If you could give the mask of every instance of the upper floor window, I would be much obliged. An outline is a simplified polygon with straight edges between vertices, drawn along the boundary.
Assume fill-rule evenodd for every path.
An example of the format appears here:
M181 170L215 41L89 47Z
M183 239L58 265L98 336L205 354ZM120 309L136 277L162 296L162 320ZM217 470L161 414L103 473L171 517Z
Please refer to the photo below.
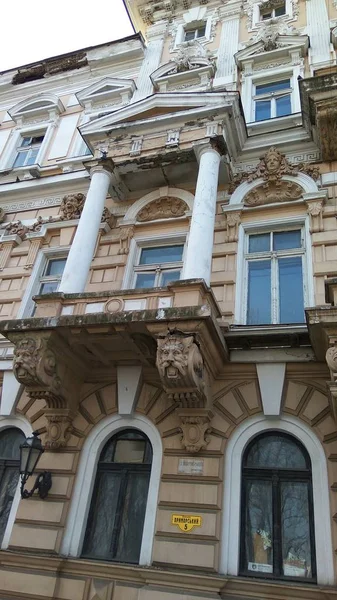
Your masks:
M134 288L148 288L165 286L172 282L180 279L180 275L183 264L183 256L184 244L178 245L171 245L147 247L140 248L137 264L134 268Z
M285 15L286 13L286 4L285 0L281 1L276 1L272 3L268 2L267 7L260 6L260 19L262 20L266 20L274 18Z
M184 33L184 41L189 41L200 38L205 36L206 32L206 23L200 23L195 27L191 27L189 26L185 28Z
M39 287L38 294L48 294L57 291L60 283L65 266L66 262L66 257L62 258L58 258L48 259L47 261L42 275L39 279Z
M280 432L267 432L254 439L248 446L244 454L242 468L241 533L240 568L242 575L272 578L283 578L297 580L315 580L316 574L311 465L310 459L305 449L295 438Z
M102 451L99 459L96 478L87 525L83 548L81 556L119 562L138 563L140 554L148 492L152 460L152 447L147 437L142 433L133 429L123 430L114 436L107 442Z
M256 84L254 92L255 117L255 121L260 121L272 118L285 116L292 113L291 97L292 91L290 78L267 83Z
M24 442L25 437L21 431L13 427L3 430L0 434L0 546L3 539L9 515L19 479L20 444Z
M14 161L13 166L15 168L33 165L37 163L37 157L44 139L44 135L40 135L32 136L28 135L23 137L20 136L19 144L16 149L16 157Z
M245 260L246 324L299 323L304 323L304 264L305 254L304 233L302 229L281 231L271 231L260 233L253 233L246 236Z

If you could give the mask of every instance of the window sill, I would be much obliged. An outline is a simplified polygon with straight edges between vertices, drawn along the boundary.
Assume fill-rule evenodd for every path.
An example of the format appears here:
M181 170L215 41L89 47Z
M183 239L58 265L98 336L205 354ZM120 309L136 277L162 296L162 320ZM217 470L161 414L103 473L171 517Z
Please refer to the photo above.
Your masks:
M301 113L294 113L281 117L277 117L269 119L247 123L248 136L253 136L271 132L284 131L285 129L289 129L302 126L303 122Z

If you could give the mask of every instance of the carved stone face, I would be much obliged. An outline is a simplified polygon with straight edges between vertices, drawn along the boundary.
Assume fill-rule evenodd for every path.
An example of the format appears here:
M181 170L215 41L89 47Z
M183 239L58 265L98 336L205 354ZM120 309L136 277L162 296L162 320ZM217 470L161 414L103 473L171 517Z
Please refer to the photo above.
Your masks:
M278 153L274 152L270 152L266 157L266 167L268 171L268 172L272 174L277 172L279 170L281 163L280 157L279 157Z
M36 374L36 344L34 340L27 339L23 341L17 345L14 357L13 364L13 370L16 378L22 383L28 384L35 378Z
M164 375L169 379L174 379L178 378L180 374L184 376L188 362L185 352L185 346L184 341L181 341L176 338L164 340L162 345L159 346L158 353L158 364Z

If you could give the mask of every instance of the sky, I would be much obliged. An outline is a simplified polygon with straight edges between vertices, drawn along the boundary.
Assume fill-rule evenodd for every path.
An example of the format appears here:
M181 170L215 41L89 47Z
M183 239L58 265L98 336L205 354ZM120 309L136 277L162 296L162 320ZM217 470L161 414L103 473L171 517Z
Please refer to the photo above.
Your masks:
M16 67L50 57L87 47L107 42L133 34L133 30L123 4L122 0L58 0L52 3L41 0L17 0L14 7L13 0L1 0L2 16L8 15L8 27L4 19L0 39L0 71Z

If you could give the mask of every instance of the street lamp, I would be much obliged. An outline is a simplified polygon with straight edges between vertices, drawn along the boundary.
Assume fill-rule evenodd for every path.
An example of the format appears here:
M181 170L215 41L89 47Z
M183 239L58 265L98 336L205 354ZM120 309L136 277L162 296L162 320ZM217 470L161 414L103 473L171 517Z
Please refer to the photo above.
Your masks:
M40 439L38 436L39 434L36 430L31 437L26 438L25 442L20 445L20 464L21 486L21 497L25 499L31 497L37 489L41 499L45 499L47 496L52 484L51 473L46 471L45 471L37 476L34 486L30 491L24 489L28 478L33 475L39 460L44 450Z

